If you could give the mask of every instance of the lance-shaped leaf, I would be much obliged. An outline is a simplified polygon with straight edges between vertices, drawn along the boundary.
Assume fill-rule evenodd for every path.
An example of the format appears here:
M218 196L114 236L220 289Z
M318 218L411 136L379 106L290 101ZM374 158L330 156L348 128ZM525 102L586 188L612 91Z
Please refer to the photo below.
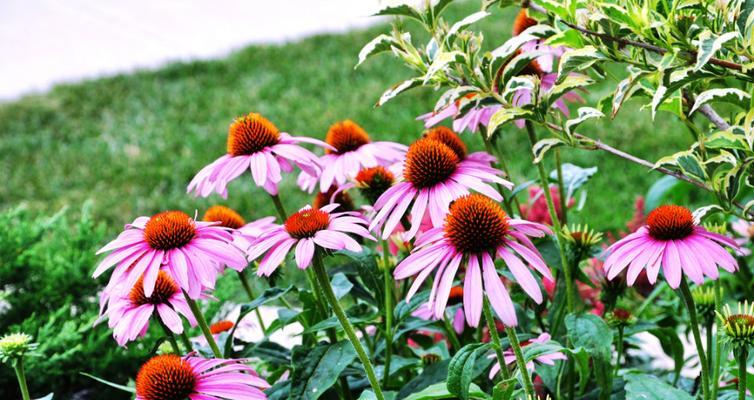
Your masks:
M500 126L518 119L521 119L533 115L531 111L516 107L509 108L502 108L495 113L490 119L487 129L487 133L488 137L492 137Z
M704 142L705 147L709 149L734 149L746 151L751 151L745 137L742 133L741 127L734 127L728 130L716 132L706 138Z
M623 104L628 98L630 98L637 88L636 84L638 80L642 79L646 74L645 72L641 71L640 72L631 74L630 76L619 82L613 95L612 100L611 118L615 117Z
M395 46L399 44L397 40L393 37L385 34L380 34L365 45L358 54L358 63L354 66L354 70L358 67L368 58L374 55L390 50L392 46ZM407 33L403 35L408 35Z
M563 19L568 19L569 11L563 3L563 1L555 0L538 0L537 3L539 5L547 11L554 14Z
M376 16L403 16L415 19L421 22L423 21L422 17L419 11L410 6L406 4L400 4L402 5L390 6L386 7L374 14Z
M499 47L495 49L490 53L491 59L491 63L495 62L502 59L506 59L514 54L523 44L533 40L539 39L536 36L522 32L522 33L509 39Z
M423 79L423 83L427 83L435 74L449 65L453 63L461 62L465 60L465 55L462 51L455 51L445 52L438 54L428 69Z
M701 106L711 101L720 101L734 104L744 109L748 108L750 96L749 94L739 89L733 88L723 88L719 89L713 89L707 90L698 95L693 106L690 111L690 114L695 112Z
M703 182L707 179L707 174L700 159L690 150L678 152L670 156L664 157L656 162L653 168L657 168L663 165L673 165L679 167L685 175L696 179Z
M588 46L578 49L572 49L566 52L561 56L558 68L558 75L557 84L567 79L571 72L580 71L589 68L596 62L606 60L606 57L602 54L593 46Z
M292 386L290 392L291 398L311 400L316 400L330 388L349 364L353 362L357 354L349 341L341 341L334 344L319 345L313 349L300 346L294 348L292 355L293 371L291 375Z
M404 91L420 86L424 80L421 78L411 78L395 85L383 93L375 106L379 107L385 104L385 103Z
M449 106L455 102L459 97L464 96L469 93L479 91L478 87L470 86L460 86L448 90L443 93L438 99L434 107L435 112L439 111Z
M501 82L506 82L511 79L524 69L528 65L533 61L545 54L540 51L531 51L529 52L525 52L518 55L511 59L505 66L501 75Z
M460 31L466 28L472 24L492 14L486 11L479 11L466 17L452 25L447 34L445 40L447 44L452 44Z
M715 53L721 49L723 44L739 36L738 32L728 32L718 36L709 31L706 31L700 34L700 39L698 45L698 50L697 59L694 68L695 71L704 67L715 54Z
M568 120L565 125L565 129L568 135L572 135L577 127L582 123L589 119L596 118L600 118L605 116L601 111L591 107L580 107L578 110L578 115L576 118Z
M534 91L536 86L534 79L537 79L531 76L526 75L522 76L515 76L506 82L505 88L500 96L507 99L518 91L521 90L525 90Z
M626 400L693 400L693 397L686 392L676 388L652 375L642 374L628 374L623 378L628 382L625 387L626 395Z
M547 151L555 147L560 146L566 144L562 139L556 138L547 138L539 140L532 148L532 151L534 155L534 163L538 163L541 162Z
M657 110L660 104L664 101L667 96L668 90L666 86L660 85L656 89L651 102L651 107L652 119L654 120Z
M469 399L469 391L472 380L474 377L475 367L478 357L483 356L485 352L489 349L490 344L472 343L461 348L451 360L448 367L447 386L448 391L464 400Z
M559 99L559 98L572 90L593 84L593 80L587 76L583 75L568 75L562 82L555 85L548 91L543 103L548 108Z

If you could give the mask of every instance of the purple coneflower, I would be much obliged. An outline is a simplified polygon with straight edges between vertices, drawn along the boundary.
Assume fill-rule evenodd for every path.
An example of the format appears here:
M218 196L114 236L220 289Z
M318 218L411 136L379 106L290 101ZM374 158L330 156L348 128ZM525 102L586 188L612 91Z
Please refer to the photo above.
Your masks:
M214 205L207 209L202 219L207 222L218 222L220 226L232 229L233 243L240 249L247 249L253 240L257 239L264 232L274 226L275 217L265 217L258 220L247 223L241 215L231 208L219 205Z
M205 222L195 221L188 215L180 211L165 211L149 217L140 217L125 226L125 230L115 239L100 249L97 253L111 252L98 266L93 275L96 278L111 267L115 266L108 288L120 285L130 287L143 275L144 292L147 297L152 295L159 271L164 268L189 295L192 299L198 299L204 288L213 288L218 271L217 265L226 265L235 269L241 269L248 264L242 252L232 244L233 237L227 228L217 226L217 222Z
M136 400L169 400L178 399L201 400L260 400L268 398L263 391L271 386L266 381L258 376L256 372L242 360L224 359L205 359L192 354L182 357L171 354L155 356L143 364L136 377Z
M276 195L282 177L281 172L292 172L294 164L311 175L316 176L320 173L317 156L299 145L303 142L310 143L330 149L330 146L318 140L304 137L294 137L284 132L280 132L274 124L259 114L252 113L238 118L230 125L227 143L227 153L199 171L189 184L187 190L189 192L194 191L197 196L206 197L215 192L227 198L227 184L246 171L251 171L251 175L256 185L264 188L269 194Z
M324 193L334 185L341 186L349 180L354 178L362 168L374 167L379 165L387 166L402 159L406 151L406 146L398 143L384 141L372 142L369 136L363 128L351 120L346 120L333 124L328 130L325 141L330 147L326 150L326 154L320 158L321 174L313 174L303 170L298 179L298 183L302 189L311 192L319 180L319 190Z
M487 295L493 308L506 326L512 327L518 325L513 303L495 267L494 258L502 259L521 287L535 302L540 303L543 299L538 281L526 265L532 267L549 280L553 279L549 269L528 236L541 237L550 232L549 228L540 224L509 218L497 203L479 193L461 197L453 202L442 226L428 230L416 242L414 252L396 267L394 273L395 279L404 279L418 274L407 295L407 301L414 295L431 272L436 271L433 285L428 302L436 318L443 318L454 280L461 265L465 265L465 276L463 290L463 307L468 324L473 327L478 326L482 310L483 296Z
M295 246L295 258L298 268L305 269L310 265L315 252L315 245L327 250L348 250L354 252L361 252L361 245L348 234L355 234L362 237L373 239L365 227L366 221L357 212L345 212L331 213L339 204L331 204L318 209L307 206L290 216L283 225L276 225L254 242L249 250L249 260L254 260L267 253L259 264L257 275L269 276L281 265L289 251Z
M126 291L122 290L107 294L102 300L101 308L106 309L100 318L108 317L108 325L113 331L113 335L119 345L124 346L127 342L135 340L145 334L149 325L150 318L156 313L164 325L175 334L181 334L184 330L180 315L184 316L192 326L197 325L194 317L179 287L171 277L164 271L159 271L153 293L149 296L145 296L143 278L139 279L131 289Z
M474 190L498 201L502 200L502 196L488 183L496 183L512 189L513 183L499 177L503 173L478 161L476 153L464 158L460 157L456 150L441 141L423 137L410 146L403 164L402 179L385 192L374 204L374 208L377 213L370 224L370 230L382 225L384 239L390 236L407 212L409 207L413 203L410 213L411 227L403 237L407 240L413 238L418 231L427 210L434 226L440 226L452 201Z
M627 280L629 286L633 284L641 271L646 268L648 280L651 284L655 283L661 266L669 286L674 289L679 287L683 273L697 284L702 284L705 275L713 280L719 277L718 266L730 272L736 271L738 267L734 258L722 245L738 250L738 246L733 239L708 231L695 223L693 215L687 208L674 205L663 205L652 211L648 216L646 225L610 246L606 251L609 255L603 265L610 281L628 267Z
M541 364L552 365L558 360L566 360L568 357L561 352L556 352L537 356L534 360L527 363L527 368L530 372L534 370L534 361L535 361ZM551 335L547 333L543 333L536 338L521 343L521 347L524 348L529 345L534 343L545 344L551 340ZM515 354L511 348L503 352L505 364L508 365L516 362ZM496 374L500 371L501 367L499 362L495 362L489 373L489 379L493 379ZM495 358L494 353L488 357L491 358Z

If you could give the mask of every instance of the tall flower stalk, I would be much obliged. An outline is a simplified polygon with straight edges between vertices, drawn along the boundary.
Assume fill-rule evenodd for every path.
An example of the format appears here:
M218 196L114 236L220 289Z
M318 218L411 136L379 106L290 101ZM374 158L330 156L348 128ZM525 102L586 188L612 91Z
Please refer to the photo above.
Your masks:
M679 294L687 309L689 316L690 328L692 332L700 363L701 368L702 388L703 399L710 399L709 372L709 368L701 338L699 324L696 312L696 307L691 293L685 278L683 277L680 284L680 292Z
M205 318L198 305L195 300L191 299L184 290L184 295L191 311L195 318L197 323L213 353L216 358L222 358L223 356L213 336Z
M567 260L565 245L560 237L556 235L556 239L558 242L558 249L566 287L566 304L568 312L571 313L575 311L575 289L573 277L573 272ZM548 209L553 225L554 231L558 233L562 231L560 222L549 188L549 184L548 177L542 162L537 163L540 181L546 201ZM525 124L532 150L537 142L537 134L531 121L527 120Z
M525 359L524 359L522 350L516 333L514 329L510 327L506 327L506 332L516 359L517 366L521 375L525 392L528 398L535 399L536 397L531 377L528 371Z
M333 291L319 251L316 249L312 261L313 269L317 279L325 298L328 302L345 332L347 337L353 346L363 366L370 384L375 395L378 400L385 400L373 366L369 358L356 334L354 329ZM389 370L385 370L384 374L389 374Z

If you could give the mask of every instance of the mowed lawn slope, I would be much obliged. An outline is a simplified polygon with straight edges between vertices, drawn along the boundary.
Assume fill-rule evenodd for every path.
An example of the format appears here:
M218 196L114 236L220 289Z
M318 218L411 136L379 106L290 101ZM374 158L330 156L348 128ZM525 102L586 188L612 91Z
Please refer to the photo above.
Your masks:
M225 152L227 127L233 118L251 111L262 113L288 133L323 138L330 124L345 117L357 121L377 140L393 140L408 143L421 134L422 126L414 117L431 109L439 93L426 89L412 91L377 109L372 106L385 88L409 76L400 62L385 54L373 59L358 69L353 69L360 48L377 34L389 30L386 24L371 29L340 35L324 35L281 46L252 46L220 60L174 64L161 69L56 87L50 93L0 105L0 169L4 178L0 190L0 207L7 208L24 202L33 208L53 212L67 205L76 211L87 198L93 200L96 216L111 225L114 231L137 216L174 208L201 213L211 203L224 203L239 210L250 220L275 212L264 192L245 179L230 185L230 199L225 201L216 195L204 201L185 194L186 185L198 170ZM584 166L596 165L601 170L588 185L589 195L582 218L598 229L620 229L633 212L632 204L660 175L601 152L565 150L563 159ZM615 121L604 120L582 126L582 132L652 161L688 146L690 136L672 115L660 113L656 121L651 121L650 114L629 103ZM500 140L517 183L535 178L525 132L509 127ZM488 46L502 43L509 35L514 10L504 10L480 23ZM310 199L295 188L295 176L288 176L280 191L289 210L303 206ZM609 81L593 87L587 97L596 99L613 89L615 82ZM472 9L469 3L450 9L453 19ZM478 136L463 136L472 148L480 148ZM424 36L415 33L417 43Z

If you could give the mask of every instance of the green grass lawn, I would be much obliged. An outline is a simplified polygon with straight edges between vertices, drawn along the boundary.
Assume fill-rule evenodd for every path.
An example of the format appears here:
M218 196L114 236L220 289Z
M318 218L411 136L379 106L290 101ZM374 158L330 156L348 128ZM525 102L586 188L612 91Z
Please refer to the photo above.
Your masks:
M286 132L323 138L330 123L349 117L364 126L374 139L410 142L420 134L423 126L414 118L432 108L439 93L422 89L403 95L379 109L372 106L385 88L409 75L399 62L386 55L371 60L357 70L353 69L359 49L372 37L388 29L387 25L340 35L324 35L281 46L251 46L220 60L173 64L161 69L55 87L50 93L0 105L0 169L5 179L0 189L0 207L8 207L21 203L50 212L69 205L74 210L89 198L94 201L95 216L107 222L114 232L137 216L173 208L202 212L210 203L224 203L241 211L249 220L274 213L264 191L254 188L249 178L232 183L228 202L216 196L198 200L184 193L188 182L200 168L224 153L228 125L234 117L256 110L269 118ZM598 229L621 228L633 211L632 204L660 175L601 152L565 150L564 160L584 166L596 165L601 170L590 183L584 218ZM688 146L689 133L668 113L651 122L649 113L630 105L615 120L584 124L582 132L651 161ZM525 133L509 127L501 140L516 183L535 178ZM508 37L513 10L507 10L480 23L489 45L501 43ZM289 210L303 205L309 200L295 188L295 176L289 176L280 190ZM588 97L595 99L614 88L614 81L594 86ZM480 148L478 137L463 136L472 148ZM450 11L455 17L470 6L461 5Z

